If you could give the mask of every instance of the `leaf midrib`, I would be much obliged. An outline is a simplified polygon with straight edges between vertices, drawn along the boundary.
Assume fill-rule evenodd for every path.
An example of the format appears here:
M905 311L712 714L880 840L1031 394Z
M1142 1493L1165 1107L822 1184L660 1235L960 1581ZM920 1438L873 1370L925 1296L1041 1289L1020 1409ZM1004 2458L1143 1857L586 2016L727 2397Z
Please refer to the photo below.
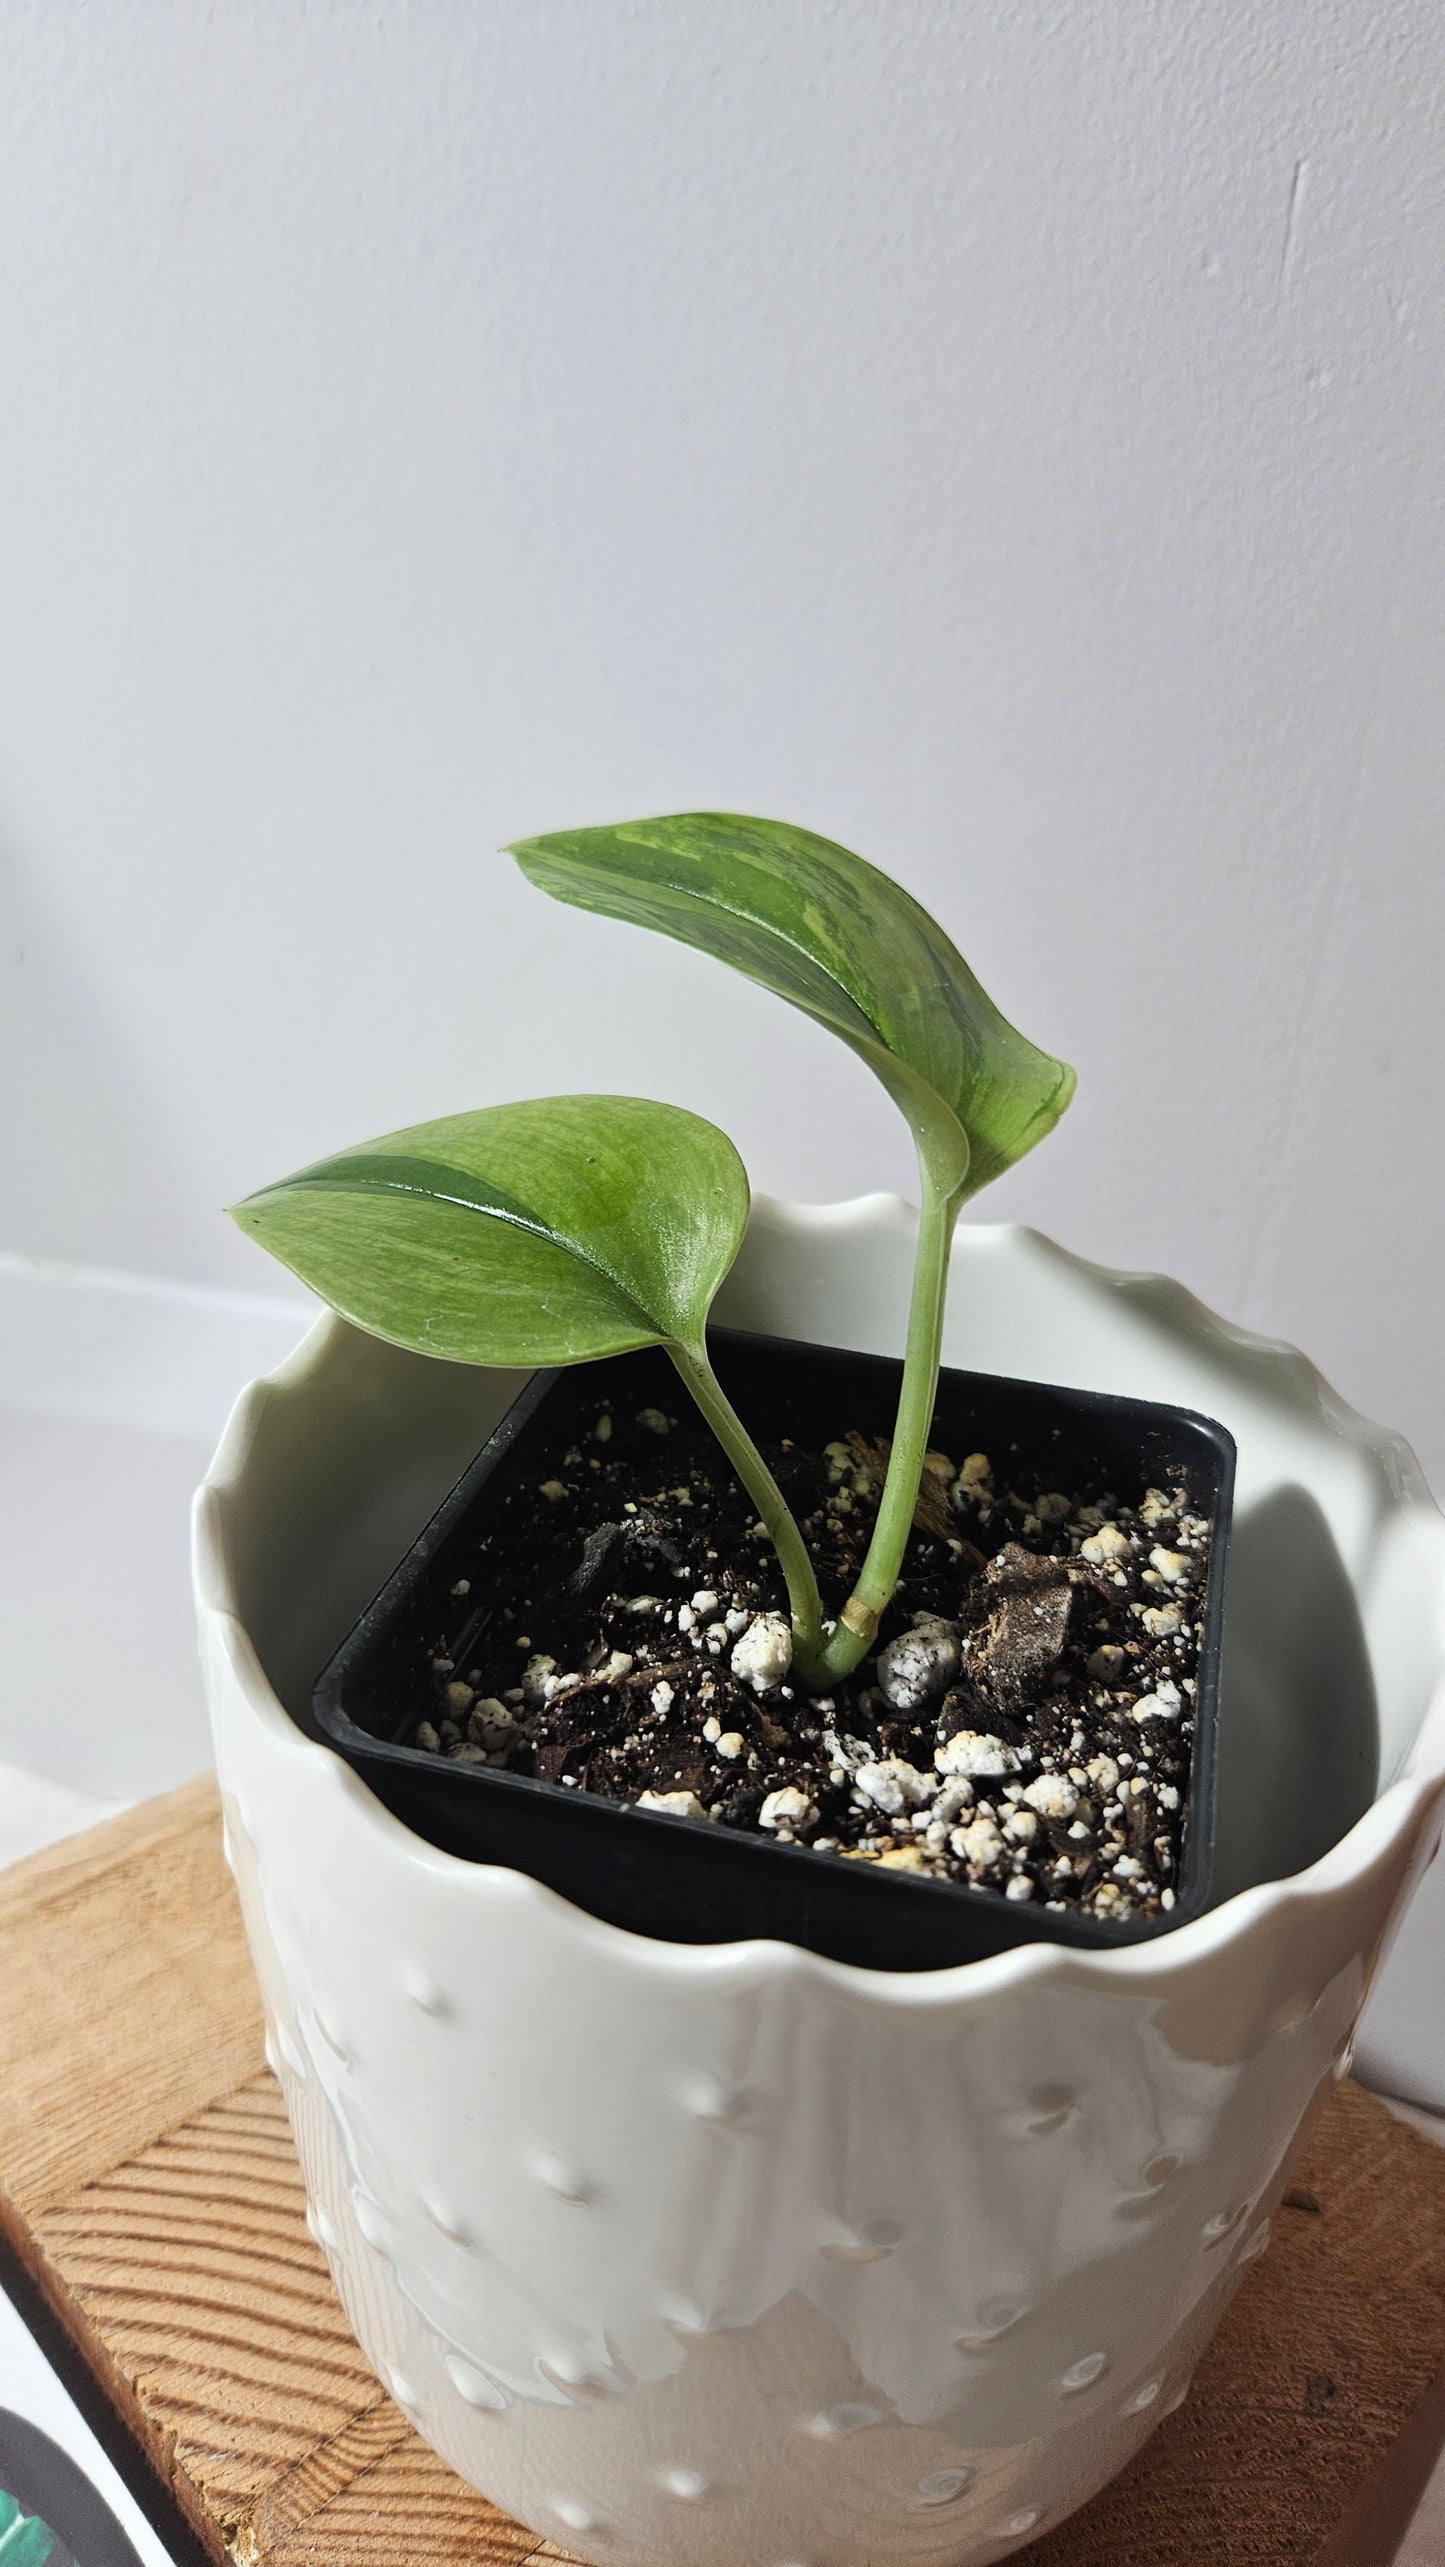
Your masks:
M888 1035L830 960L820 961L819 954L800 941L797 935L771 918L752 913L739 903L725 900L709 889L698 889L692 882L670 874L663 878L666 887L725 917L742 920L782 944L821 973L838 990L871 1036L894 1057L898 1057ZM657 851L652 840L638 839L633 842Z
M864 1040L881 1055L883 1068L875 1061L869 1063L887 1086L886 1069L899 1068L947 1115L969 1147L968 1131L958 1108L937 1084L931 1074L921 1069L896 1043L849 986L831 960L825 960L798 939L797 935L773 921L670 873L660 879L662 886L725 918L743 921L786 947L820 973L838 991L858 1021L858 1029L834 1023L833 1030L852 1045ZM726 957L731 965L764 987L772 986L743 964ZM653 848L654 842L640 838L633 842Z
M659 1329L658 1316L648 1311L606 1262L571 1236L565 1236L522 1201L503 1190L489 1188L486 1201L479 1199L476 1178L450 1164L417 1157L390 1158L380 1154L339 1163L321 1163L302 1171L252 1201L304 1191L394 1194L447 1203L469 1212L495 1217L567 1252L602 1278L643 1326L668 1338L672 1332Z
M842 977L831 960L824 961L791 931L670 871L650 877L651 889L670 892L725 919L741 921L787 948L815 970L840 995L856 1022L831 1021L831 1029L853 1048L859 1050L890 1093L895 1093L888 1072L900 1072L947 1118L971 1156L971 1142L961 1113L932 1077L898 1048ZM543 847L544 860L579 875L585 885L589 872L595 882L598 871L570 851L564 856ZM727 964L766 989L774 985L746 964L726 955ZM649 839L638 837L629 841L659 855L671 854ZM635 893L638 886L622 873L611 878ZM894 1096L916 1131L920 1128L901 1097ZM812 1013L806 1002L782 993L805 1013Z

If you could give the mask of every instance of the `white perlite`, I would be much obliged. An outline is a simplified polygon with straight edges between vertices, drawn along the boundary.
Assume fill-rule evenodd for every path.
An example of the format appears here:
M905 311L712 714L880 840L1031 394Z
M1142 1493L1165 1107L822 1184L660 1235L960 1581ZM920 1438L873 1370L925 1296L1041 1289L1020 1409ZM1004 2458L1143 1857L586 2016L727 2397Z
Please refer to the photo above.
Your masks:
M905 1759L888 1758L859 1768L854 1779L854 1794L889 1816L896 1816L918 1808L933 1797L937 1789L936 1778L921 1772Z
M1120 1644L1105 1643L1094 1650L1086 1661L1086 1672L1094 1681L1107 1685L1116 1684L1126 1669L1126 1653Z
M780 1684L790 1671L792 1663L792 1641L789 1623L781 1613L760 1614L734 1644L729 1662L733 1675L760 1695Z
M517 1724L514 1713L496 1697L486 1697L474 1703L470 1717L471 1743L483 1745L489 1751L499 1751L514 1738Z
M950 1826L958 1819L963 1811L973 1806L975 1796L972 1782L966 1777L956 1776L944 1782L932 1806L931 1818L934 1823Z
M906 1712L918 1709L925 1701L945 1693L959 1672L960 1650L956 1627L946 1621L929 1617L888 1643L877 1655L877 1682L892 1708Z
M950 1839L951 1848L968 1866L970 1871L987 1869L997 1864L1004 1854L1004 1840L998 1827L992 1820L980 1817L954 1830Z
M1014 1771L1019 1761L1016 1751L993 1734L961 1730L935 1750L935 1764L942 1775L966 1777L970 1779L999 1779Z
M631 1653L613 1650L595 1671L596 1681L608 1684L617 1682L632 1671L635 1659Z
M816 1809L806 1793L790 1784L774 1791L766 1797L759 1812L759 1826L772 1832L796 1831L806 1826L816 1815Z
M1087 1537L1081 1544L1081 1556L1092 1565L1105 1566L1126 1556L1130 1548L1128 1538L1116 1525L1105 1524L1095 1533Z
M689 1789L666 1792L645 1791L639 1797L637 1806L684 1818L706 1819L707 1813L696 1794Z
M1172 1682L1164 1681L1159 1683L1153 1693L1142 1696L1134 1706L1133 1716L1136 1722L1142 1723L1151 1718L1177 1719L1182 1708L1182 1698L1178 1688Z
M1043 1774L1024 1789L1023 1798L1038 1815L1048 1820L1063 1822L1073 1818L1078 1806L1078 1793L1070 1782L1058 1774Z
M1149 1556L1150 1565L1166 1585L1188 1584L1191 1576L1191 1563L1183 1553L1157 1545L1151 1549Z

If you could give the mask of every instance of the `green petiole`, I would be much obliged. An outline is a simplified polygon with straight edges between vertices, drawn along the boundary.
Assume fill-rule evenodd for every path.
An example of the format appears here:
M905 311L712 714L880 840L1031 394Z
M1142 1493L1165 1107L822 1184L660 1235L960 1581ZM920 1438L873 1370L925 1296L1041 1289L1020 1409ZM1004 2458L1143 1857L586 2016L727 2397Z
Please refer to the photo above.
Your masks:
M797 1524L776 1481L718 1383L703 1348L668 1347L678 1371L730 1459L778 1553L789 1596L795 1674L806 1690L823 1693L852 1673L870 1649L898 1580L918 1497L935 1402L950 1251L963 1187L946 1191L935 1185L920 1149L922 1203L899 1406L882 1497L869 1547L853 1590L834 1625L825 1623L813 1564Z
M822 1605L811 1557L781 1489L718 1382L703 1347L689 1348L673 1341L667 1350L695 1401L730 1460L777 1552L788 1590L796 1672L811 1689L821 1689L821 1674L824 1633Z

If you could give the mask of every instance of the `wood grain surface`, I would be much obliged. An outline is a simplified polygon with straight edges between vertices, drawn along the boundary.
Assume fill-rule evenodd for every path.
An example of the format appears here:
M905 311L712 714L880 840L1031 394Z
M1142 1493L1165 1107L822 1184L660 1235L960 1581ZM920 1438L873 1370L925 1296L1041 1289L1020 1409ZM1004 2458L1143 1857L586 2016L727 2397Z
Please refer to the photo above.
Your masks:
M562 2557L460 2483L420 2440L366 2368L304 2222L304 2198L280 2096L262 2060L262 2024L220 1845L214 1786L202 1780L0 1875L0 2226L213 2557L252 2567L510 2567ZM1164 2423L1135 2464L1083 2512L1025 2553L1033 2567L1322 2567L1340 2557L1341 2522L1374 2516L1374 2489L1429 2465L1433 2383L1445 2364L1445 2154L1348 2084L1336 2090L1308 2140L1270 2250L1247 2278L1181 2409Z

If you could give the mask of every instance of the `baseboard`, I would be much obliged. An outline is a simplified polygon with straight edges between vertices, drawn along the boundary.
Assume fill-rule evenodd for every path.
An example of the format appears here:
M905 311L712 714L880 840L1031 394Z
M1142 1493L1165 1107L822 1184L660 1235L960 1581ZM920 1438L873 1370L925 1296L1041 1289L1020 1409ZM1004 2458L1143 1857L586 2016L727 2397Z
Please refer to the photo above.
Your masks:
M278 1363L302 1335L320 1305L302 1296L268 1297L0 1252L0 1403L20 1410L161 1433L214 1439L241 1384Z

